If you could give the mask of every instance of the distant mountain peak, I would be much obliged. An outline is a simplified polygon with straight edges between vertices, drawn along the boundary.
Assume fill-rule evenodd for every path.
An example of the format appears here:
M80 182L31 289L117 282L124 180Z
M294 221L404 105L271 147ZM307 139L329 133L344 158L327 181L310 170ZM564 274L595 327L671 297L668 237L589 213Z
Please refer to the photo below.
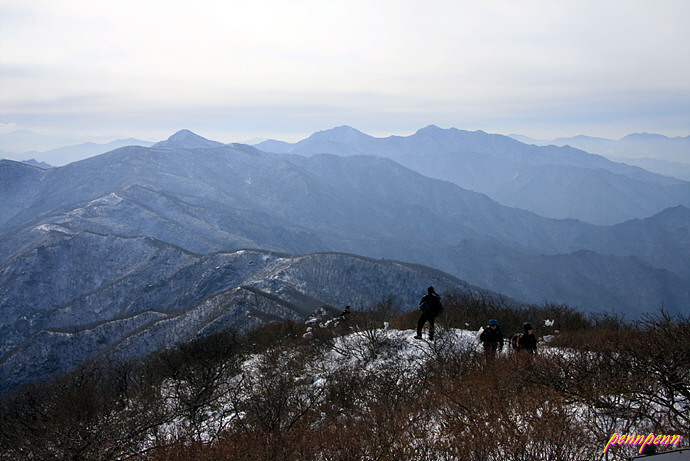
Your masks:
M449 135L454 136L460 133L470 133L468 132L454 127L448 128L442 128L434 124L429 125L420 129L413 135L430 136ZM481 134L486 132L480 130L475 132Z
M191 137L193 138L197 138L206 139L202 137L187 129L182 129L177 132L171 136L170 136L169 140L175 140L186 139Z
M223 143L210 140L198 135L187 129L183 129L170 136L167 140L156 143L151 147L159 149L185 149L208 148L218 147L223 145Z
M361 147L372 142L375 138L352 127L348 126L341 126L313 133L309 138L303 140L296 144L298 151L301 146L311 146L312 149L316 148L321 153L329 152L334 153L334 149L338 149L340 153L342 148L348 149L348 155L352 155L354 150L358 154L362 154Z
M659 134L644 132L638 133L632 133L625 136L620 140L661 140L670 139L669 137Z
M315 133L310 137L325 138L337 141L341 141L345 142L359 137L368 137L370 136L350 126L344 125L343 126L335 127L327 130L323 130Z
M416 131L415 135L436 135L440 133L443 133L445 130L433 124L431 124L427 126Z
M362 132L350 126L346 125L342 125L325 131L336 133L342 133L359 134L363 134Z
M20 161L22 163L33 166L43 169L48 169L53 168L53 166L47 163L38 161L34 158L30 158L32 159Z

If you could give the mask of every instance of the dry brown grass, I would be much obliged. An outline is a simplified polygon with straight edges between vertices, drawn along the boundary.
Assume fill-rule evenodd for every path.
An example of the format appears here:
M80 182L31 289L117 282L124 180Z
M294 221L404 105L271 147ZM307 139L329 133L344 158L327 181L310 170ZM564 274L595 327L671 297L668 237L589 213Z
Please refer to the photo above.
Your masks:
M397 305L389 300L348 318L347 328L322 328L305 338L305 325L288 322L270 325L249 335L208 338L153 356L141 363L93 364L46 384L31 386L3 399L0 408L0 459L31 460L139 459L144 460L358 460L464 460L491 461L627 459L634 451L620 446L603 455L603 448L613 432L687 434L690 394L690 322L684 317L672 318L664 314L648 317L634 326L620 325L610 328L554 306L543 306L528 312L490 303L486 300L449 297L438 328L463 327L466 322L495 317L518 323L526 314L555 320L565 327L554 343L560 348L534 356L514 353L488 359L472 345L463 346L441 339L427 349L425 362L390 361L373 371L367 365L401 346L382 335L381 322L390 322L391 328L410 329L416 324L417 312L399 314ZM364 340L351 345L346 365L315 371L314 366L353 325ZM241 365L251 358L253 367Z

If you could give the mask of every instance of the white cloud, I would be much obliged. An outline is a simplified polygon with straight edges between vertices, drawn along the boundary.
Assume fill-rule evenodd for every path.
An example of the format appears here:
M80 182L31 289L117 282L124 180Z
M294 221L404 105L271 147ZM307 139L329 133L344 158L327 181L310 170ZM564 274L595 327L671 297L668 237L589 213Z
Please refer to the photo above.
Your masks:
M16 128L16 123L0 123L0 134L8 133L14 131Z

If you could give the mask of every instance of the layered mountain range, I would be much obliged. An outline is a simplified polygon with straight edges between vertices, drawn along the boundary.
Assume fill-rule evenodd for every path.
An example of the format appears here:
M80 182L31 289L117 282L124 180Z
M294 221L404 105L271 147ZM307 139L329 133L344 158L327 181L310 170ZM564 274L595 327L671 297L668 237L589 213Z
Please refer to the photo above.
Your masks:
M29 163L34 162L45 169L54 166L60 166L107 152L123 146L137 145L148 147L155 143L132 138L119 139L105 143L89 142L84 142L77 144L77 140L58 136L43 135L27 130L18 130L6 134L0 133L0 157L19 160Z
M527 210L552 218L573 218L597 224L612 225L631 219L648 217L668 207L679 205L690 207L690 183L677 178L651 173L641 168L611 161L604 157L566 146L539 146L525 144L509 137L480 131L472 132L455 129L442 129L432 125L422 129L407 137L395 136L376 138L346 126L319 132L300 142L292 144L270 140L256 145L259 149L304 155L331 153L339 155L371 155L389 158L426 176L452 182L464 188L485 194L502 204Z
M129 146L59 168L46 170L11 161L0 161L0 381L8 388L70 367L82 360L108 354L135 355L222 328L243 328L270 318L299 319L321 304L362 306L389 297L399 298L405 308L412 308L430 283L441 292L486 290L486 296L504 296L523 302L558 302L594 312L609 311L633 317L662 306L672 312L685 312L690 300L690 210L677 201L647 217L606 226L570 219L554 219L503 205L481 193L468 190L451 181L430 178L391 159L354 147L362 135L350 128L316 134L299 146L272 142L271 151L281 146L290 153L269 153L248 145L216 143L184 130L151 147ZM687 184L619 164L610 165L577 150L529 147L518 155L549 168L549 158L574 157L567 162L598 161L616 171L596 169L667 190L683 190ZM429 156L461 138L475 139L444 153L493 150L493 163L514 141L432 127L417 134L414 142L429 144ZM390 147L390 157L418 156L403 146L411 140L386 138L402 147ZM318 139L321 147L304 147ZM336 143L326 149L324 138ZM387 144L372 137L372 144Z
M612 160L642 167L651 171L676 177L686 180L690 180L690 136L682 137L667 137L662 135L646 133L634 133L617 140L593 137L583 135L567 138L559 138L551 140L539 140L520 135L509 135L513 138L527 144L564 146L568 145L589 152L603 155Z

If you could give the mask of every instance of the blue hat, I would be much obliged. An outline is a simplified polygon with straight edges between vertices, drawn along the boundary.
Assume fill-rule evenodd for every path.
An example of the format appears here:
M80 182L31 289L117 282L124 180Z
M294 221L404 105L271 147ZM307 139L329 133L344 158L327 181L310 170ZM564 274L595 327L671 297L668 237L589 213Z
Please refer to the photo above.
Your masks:
M490 326L497 325L497 323L498 323L496 319L491 319L490 318L489 323Z

